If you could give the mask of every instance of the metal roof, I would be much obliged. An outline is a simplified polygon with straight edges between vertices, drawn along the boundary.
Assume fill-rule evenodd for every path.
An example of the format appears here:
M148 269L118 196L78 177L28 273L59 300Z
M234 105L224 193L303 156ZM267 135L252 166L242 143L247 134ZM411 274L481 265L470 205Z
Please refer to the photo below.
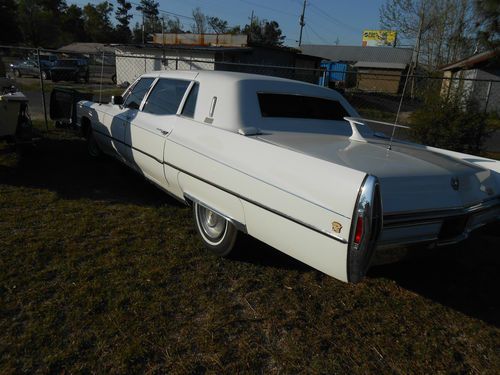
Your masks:
M495 49L497 50L492 50L483 52L449 64L440 67L440 71L454 71L464 69L471 69L480 65L488 62L492 60L496 57L500 55L500 49Z
M373 47L351 46L323 45L302 45L301 48L302 52L311 55L321 57L328 60L335 61L356 62L360 61L365 62L388 63L410 64L414 50L407 48Z
M113 53L115 49L112 45L100 43L92 43L76 42L62 47L57 50L60 52L66 52L70 53L71 52L85 54L90 54L94 53L103 52Z
M356 63L355 62L354 67L363 68L372 68L387 69L404 70L408 64L400 63L375 62L370 62L360 61Z

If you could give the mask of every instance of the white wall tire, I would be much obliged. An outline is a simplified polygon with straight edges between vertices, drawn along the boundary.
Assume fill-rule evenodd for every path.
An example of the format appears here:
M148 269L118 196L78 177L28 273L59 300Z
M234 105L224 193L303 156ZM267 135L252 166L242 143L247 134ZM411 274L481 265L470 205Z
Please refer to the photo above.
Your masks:
M224 218L211 210L203 206L196 202L193 202L193 212L196 228L206 248L210 250L214 254L218 256L227 256L232 251L238 235L238 232L234 225Z

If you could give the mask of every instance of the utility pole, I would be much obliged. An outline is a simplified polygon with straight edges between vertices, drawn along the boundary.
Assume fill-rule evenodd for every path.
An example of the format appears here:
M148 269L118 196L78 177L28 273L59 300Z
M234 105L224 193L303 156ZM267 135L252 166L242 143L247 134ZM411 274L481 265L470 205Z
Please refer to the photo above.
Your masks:
M304 19L306 6L306 0L304 0L303 5L302 14L301 14L299 23L300 27L299 43L298 44L299 48L301 46L302 38L303 28L305 25Z
M251 14L250 21L250 26L254 25L253 24L254 17L254 13L253 9Z
M144 11L142 11L142 44L145 45L145 24Z
M165 18L163 14L162 17L162 44L163 54L162 63L165 69L166 62L166 58L165 43Z

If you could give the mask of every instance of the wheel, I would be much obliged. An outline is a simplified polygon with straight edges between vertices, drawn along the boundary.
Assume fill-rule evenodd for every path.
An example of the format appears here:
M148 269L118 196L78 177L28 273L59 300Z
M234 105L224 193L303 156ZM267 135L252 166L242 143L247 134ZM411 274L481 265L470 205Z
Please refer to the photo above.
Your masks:
M216 255L221 256L227 256L233 248L238 235L238 232L234 225L220 215L196 202L193 205L193 213L197 230L203 241L206 248Z
M116 74L113 74L111 78L113 84L116 84L117 82Z
M21 72L17 69L15 69L14 72L15 77L17 77L17 78L21 77Z
M91 127L89 127L86 138L87 142L87 149L88 153L92 158L96 158L101 157L102 153L96 140L94 136L94 134Z

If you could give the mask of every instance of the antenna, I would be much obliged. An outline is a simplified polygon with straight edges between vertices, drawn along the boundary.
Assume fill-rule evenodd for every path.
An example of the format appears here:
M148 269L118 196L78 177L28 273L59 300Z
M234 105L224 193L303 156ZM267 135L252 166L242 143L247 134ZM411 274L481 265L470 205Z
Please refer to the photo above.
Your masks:
M299 48L301 46L303 29L305 25L304 19L306 6L306 0L304 0L303 5L302 14L301 14L299 23L300 27L299 43L298 44Z
M396 124L397 124L402 106L407 85L410 73L414 69L413 60L416 51L415 66L418 62L418 59L420 47L420 41L422 32L423 22L423 9L424 5L422 1L420 12L420 20L419 24L418 37L415 45L414 45L412 57L406 76L402 94L398 108L394 125L390 139L389 145L388 146L388 150L391 150L396 128Z

